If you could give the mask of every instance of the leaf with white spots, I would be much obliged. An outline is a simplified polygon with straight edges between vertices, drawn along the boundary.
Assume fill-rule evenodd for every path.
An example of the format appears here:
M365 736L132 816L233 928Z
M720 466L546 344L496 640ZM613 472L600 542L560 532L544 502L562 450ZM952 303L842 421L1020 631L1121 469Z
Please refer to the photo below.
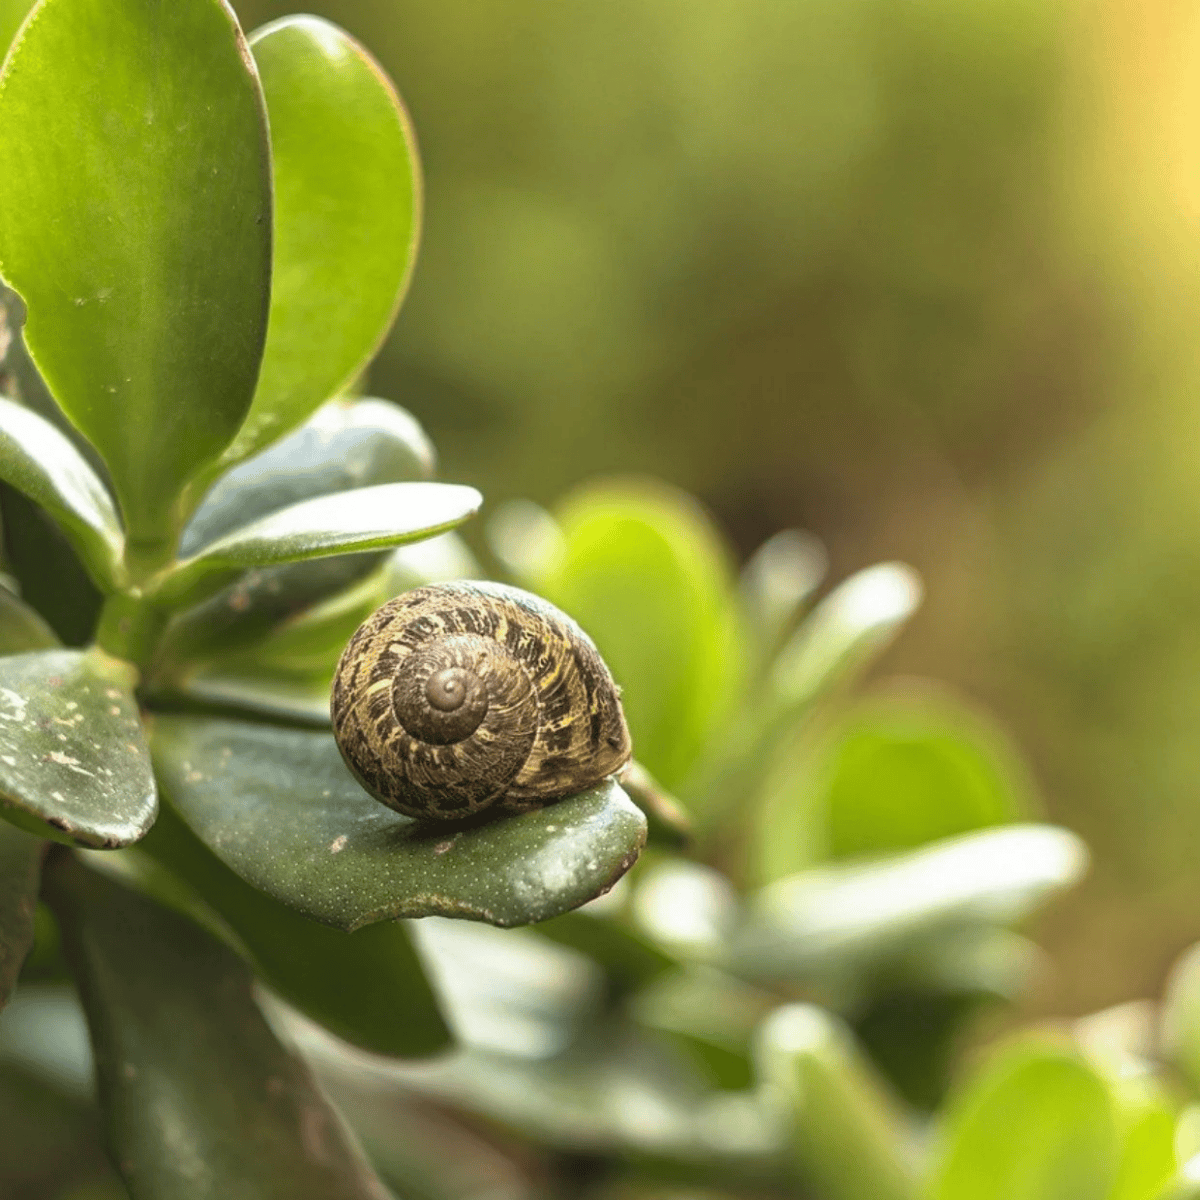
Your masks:
M608 890L635 861L646 839L646 818L613 781L532 812L453 829L421 823L392 811L370 797L348 773L331 734L211 718L162 716L153 723L152 748L163 794L211 851L244 880L316 920L348 931L392 917L454 916L508 926L537 922L570 910Z
M157 796L147 747L133 693L131 667L98 651L49 650L0 658L0 815L27 831L71 845L110 849L136 842L150 827L157 811Z

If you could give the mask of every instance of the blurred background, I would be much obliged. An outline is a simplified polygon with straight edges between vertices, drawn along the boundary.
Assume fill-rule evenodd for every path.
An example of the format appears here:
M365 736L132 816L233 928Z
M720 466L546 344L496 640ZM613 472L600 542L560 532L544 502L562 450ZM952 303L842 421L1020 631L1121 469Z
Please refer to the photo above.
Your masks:
M742 558L777 529L811 529L830 549L830 580L885 557L911 562L927 581L926 606L879 671L942 678L996 714L1028 756L1046 815L1081 833L1095 853L1090 880L1054 906L1035 933L1055 962L1024 1013L1080 1013L1158 990L1171 959L1200 933L1200 361L1200 8L1167 0L612 0L589 5L533 0L310 0L369 46L399 84L417 127L426 173L426 230L412 290L369 387L411 408L441 450L443 477L480 485L492 506L518 496L550 505L576 483L609 473L654 475L699 495ZM236 2L246 28L291 11L293 2Z

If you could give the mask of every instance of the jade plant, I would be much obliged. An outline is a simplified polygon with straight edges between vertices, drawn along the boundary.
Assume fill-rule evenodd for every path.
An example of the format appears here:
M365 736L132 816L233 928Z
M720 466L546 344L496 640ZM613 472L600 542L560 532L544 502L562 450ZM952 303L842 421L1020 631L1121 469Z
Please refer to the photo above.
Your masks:
M0 441L6 547L0 619L0 1003L7 1000L33 939L40 896L87 1010L111 1155L133 1196L379 1196L382 1188L297 1059L278 1042L251 999L254 979L345 1041L378 1054L424 1056L448 1047L450 1032L400 917L457 916L508 926L551 917L603 893L636 857L647 828L640 810L612 782L532 814L450 834L397 815L367 796L345 769L327 726L329 674L349 633L376 605L413 583L416 569L393 549L443 534L475 513L482 500L473 488L430 481L433 454L416 421L394 405L356 395L356 384L393 320L411 275L420 222L421 179L411 127L393 86L364 49L338 27L311 17L284 19L246 37L224 0L41 0L17 33L0 74L0 272L6 287Z

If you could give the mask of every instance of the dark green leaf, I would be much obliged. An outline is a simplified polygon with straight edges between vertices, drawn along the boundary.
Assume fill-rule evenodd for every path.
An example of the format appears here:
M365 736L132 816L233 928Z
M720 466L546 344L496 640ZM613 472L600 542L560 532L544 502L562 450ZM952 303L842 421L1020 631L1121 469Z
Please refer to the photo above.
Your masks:
M537 811L463 829L427 826L395 813L368 796L351 777L330 734L203 718L159 717L153 732L154 753L163 790L199 838L244 880L315 919L348 931L391 917L439 915L464 917L502 925L524 924L552 917L606 891L632 864L645 841L645 818L612 782Z
M22 653L28 651L52 648L59 644L57 637L37 612L30 608L5 588L0 585L0 656Z
M245 42L228 7L219 0L177 0L148 8L143 0L44 0L7 60L0 91L0 270L28 307L25 343L55 398L106 459L133 543L145 543L149 558L161 557L182 516L174 503L184 482L225 448L249 409L264 343L270 286L271 182L265 111ZM64 79L88 80L88 87L64 87Z
M572 494L559 511L563 542L543 571L532 578L531 586L576 619L594 640L624 692L623 701L638 759L669 788L676 787L715 737L737 691L743 655L728 552L705 514L685 495L660 485L606 482Z
M1102 1079L1072 1049L1043 1041L1029 1041L1010 1046L992 1059L980 1075L966 1086L948 1113L941 1161L929 1193L932 1200L1105 1200L1114 1180L1117 1152L1117 1136L1111 1099Z
M180 548L182 556L191 556L210 542L268 514L310 498L377 484L430 479L434 469L434 451L422 429L410 414L395 404L375 399L332 401L322 406L303 426L225 474L211 489L185 528Z
M104 597L94 584L64 535L45 512L8 484L0 483L5 565L17 580L22 600L44 618L58 638L68 645L81 646L92 642Z
M25 407L0 396L0 476L46 510L64 531L97 584L109 592L122 582L124 542L120 521L106 488L70 441L52 424Z
M855 1044L851 1032L835 1017L814 1005L790 1005L775 1010L762 1029L757 1054L760 1074L787 1109L794 1157L798 1172L824 1200L915 1200L919 1192L914 1135L897 1100L889 1094Z
M297 425L319 404L344 389L366 366L393 320L411 272L419 228L420 186L415 141L401 102L382 69L352 37L324 20L306 16L285 18L253 34L252 44L269 110L275 186L275 260L268 340L254 403L229 457L243 457Z
M634 928L617 918L584 909L566 913L538 925L537 932L553 941L580 951L604 968L610 981L624 991L633 991L675 966L675 960Z
M6 1003L34 939L34 915L36 910L41 863L45 850L45 843L5 823L0 822L0 1009Z
M416 1058L446 1050L450 1037L405 926L402 922L381 922L351 934L316 923L243 881L197 840L167 806L148 837L131 855L144 850L191 886L218 913L264 981L288 1001L346 1041L376 1053Z
M282 509L220 538L164 573L154 584L154 599L165 604L194 603L217 592L245 569L394 546L434 535L457 525L476 512L483 499L475 489L458 485L430 483L395 483L357 489L314 498Z
M330 727L330 690L328 680L300 680L265 676L261 674L239 675L216 667L202 672L187 680L181 693L167 697L179 702L169 706L185 711L196 711L273 719L304 726Z
M47 896L55 910L85 1006L96 1060L98 1090L112 1156L135 1200L222 1200L242 1194L291 1200L385 1200L387 1194L315 1086L305 1066L278 1043L252 1000L250 972L234 955L198 926L92 873L63 854L47 866Z
M98 848L114 848L135 842L151 827L158 807L155 786L128 665L96 651L49 650L0 658L0 814L29 831L70 844Z

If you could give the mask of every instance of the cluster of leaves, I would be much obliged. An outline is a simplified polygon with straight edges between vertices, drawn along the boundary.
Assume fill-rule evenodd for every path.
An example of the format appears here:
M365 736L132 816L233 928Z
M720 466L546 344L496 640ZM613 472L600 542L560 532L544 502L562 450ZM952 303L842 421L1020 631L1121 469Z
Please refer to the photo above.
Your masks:
M448 531L479 508L474 488L429 482L433 453L415 420L386 402L347 397L390 325L410 278L420 219L420 175L407 114L379 66L342 30L314 18L287 18L245 37L224 0L41 0L15 37L0 77L0 271L6 284L0 450L5 546L0 612L0 1003L6 1001L34 941L39 897L55 970L69 970L87 1011L106 1135L124 1181L135 1196L235 1195L254 1185L283 1196L379 1195L380 1186L299 1062L275 1039L250 996L254 978L351 1044L387 1055L423 1056L447 1048L451 1035L402 917L463 916L507 926L554 916L603 892L633 861L645 839L646 818L612 782L545 812L447 835L391 812L366 795L345 770L328 727L328 683L345 638L376 605L430 572L395 549Z
M1015 994L1039 960L1015 924L1084 871L1086 851L1070 833L1036 822L1018 760L985 719L942 691L909 683L849 701L849 687L919 604L919 581L895 563L867 569L812 601L823 575L820 547L796 532L772 538L735 579L720 538L688 498L649 483L610 483L576 492L553 515L523 504L493 514L487 539L500 570L567 609L593 634L621 683L641 764L621 788L611 784L537 812L454 833L425 829L369 800L344 770L327 727L328 682L345 637L376 604L419 581L482 573L450 529L480 504L472 489L429 482L433 454L415 421L391 404L348 396L396 311L411 267L420 203L413 141L394 91L358 45L326 22L290 18L244 40L222 0L41 0L0 74L0 270L8 283L0 424L5 571L0 603L0 1002L0 1179L14 1195L380 1196L462 1197L756 1195L953 1200L1163 1200L1200 1194L1200 964L1184 961L1162 1009L1139 1004L1005 1044L952 1088L953 1056L970 1016ZM626 879L597 901L643 846L651 847Z

